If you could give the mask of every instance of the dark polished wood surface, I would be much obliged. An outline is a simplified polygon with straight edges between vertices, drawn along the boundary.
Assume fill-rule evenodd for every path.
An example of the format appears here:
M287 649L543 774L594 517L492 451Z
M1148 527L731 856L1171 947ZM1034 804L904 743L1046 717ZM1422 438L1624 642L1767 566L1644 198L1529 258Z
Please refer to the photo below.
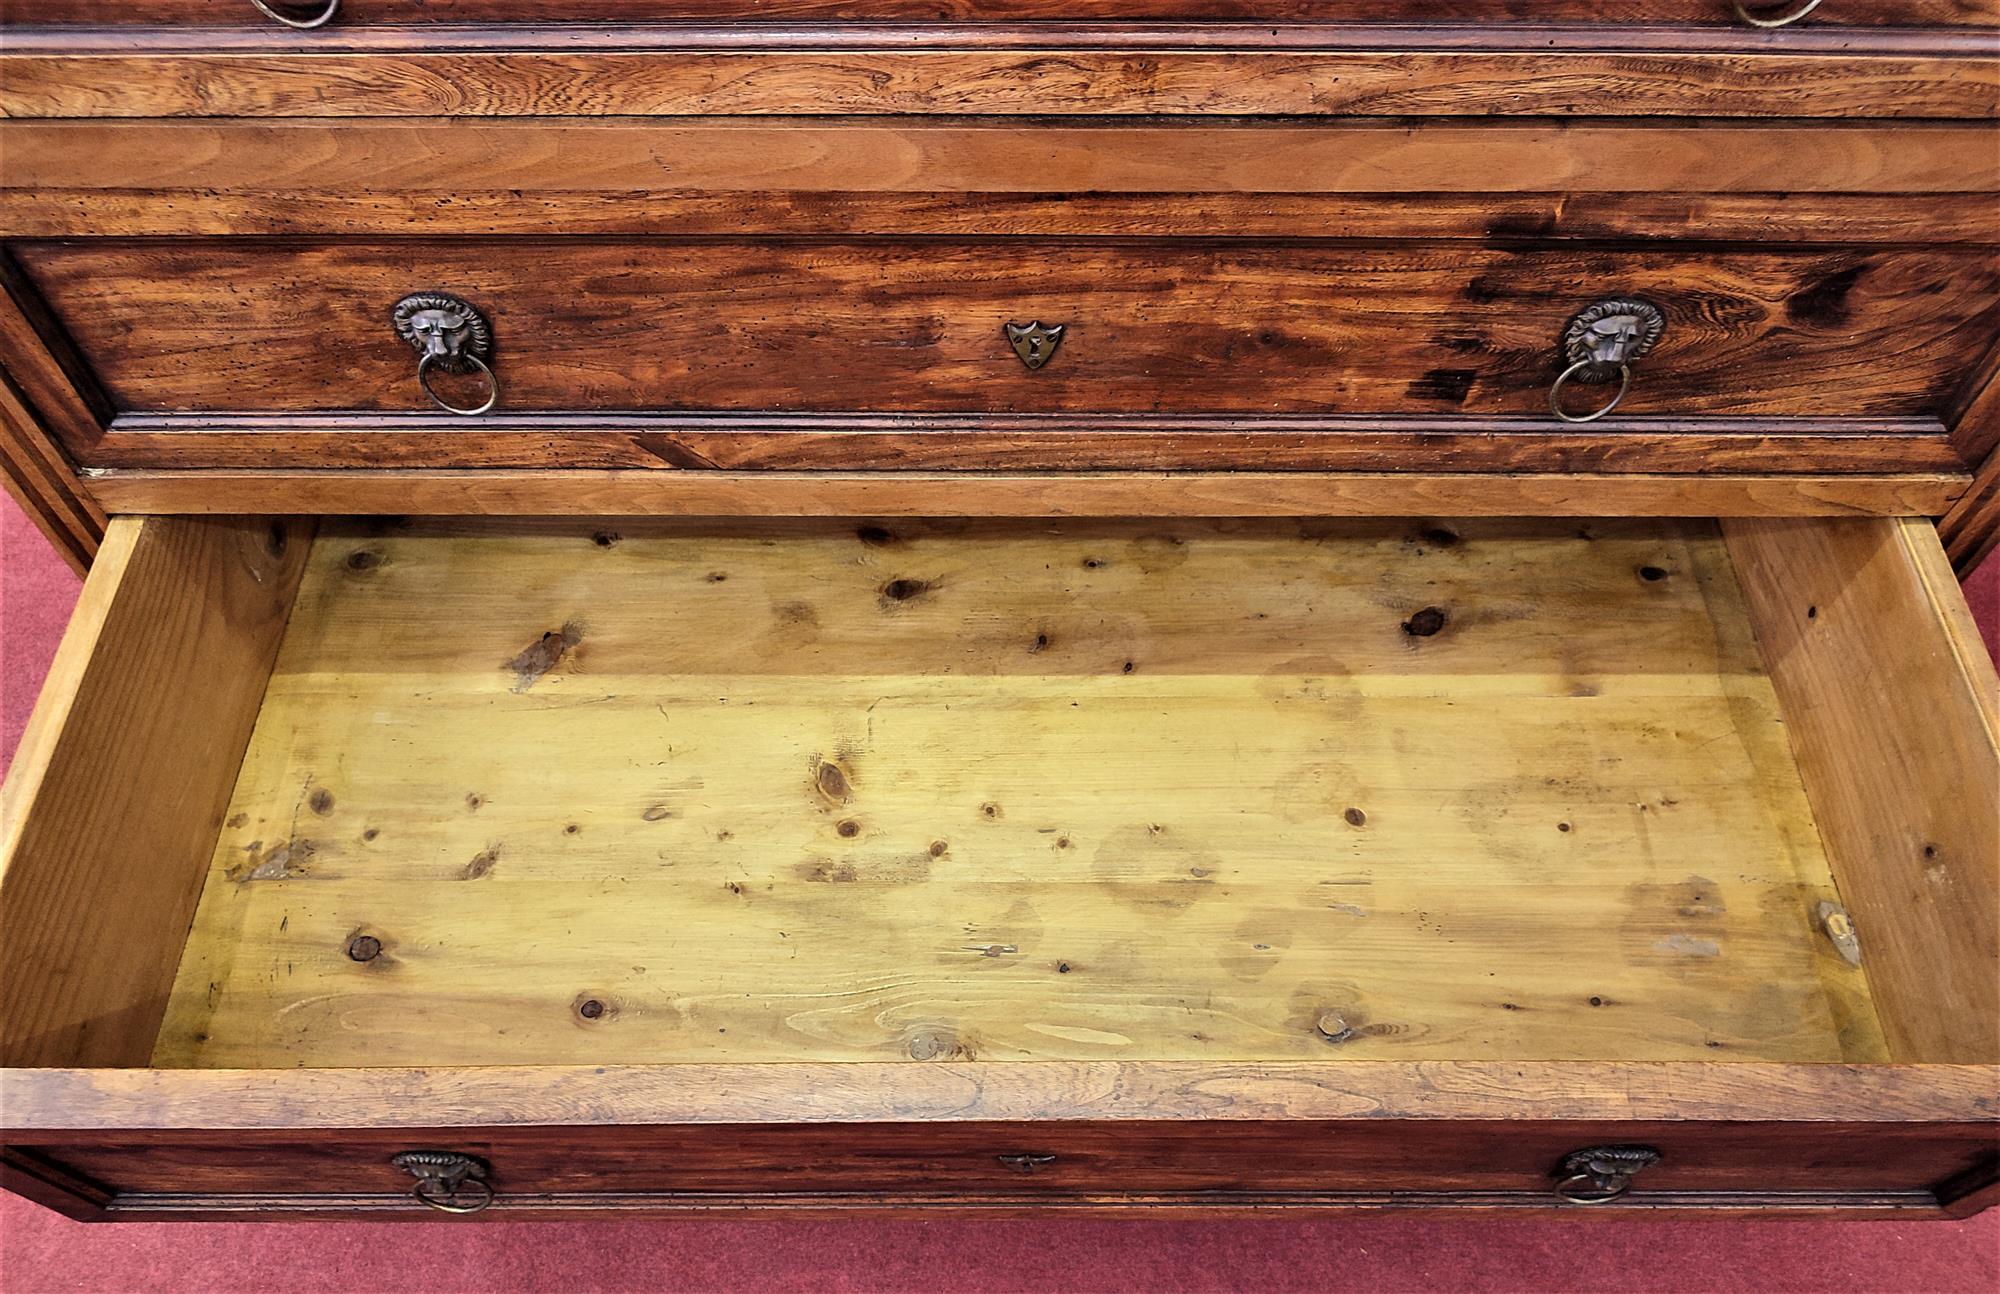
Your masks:
M1565 322L1597 299L1635 297L1657 304L1668 320L1659 346L1641 362L1626 411L1645 414L1934 415L1969 377L2000 322L2000 264L1975 251L1763 252L1175 243L493 242L384 243L17 244L14 253L120 411L422 411L412 355L386 322L389 306L414 289L445 289L476 303L493 322L506 410L895 410L911 412L1172 412L1544 415ZM1034 319L1068 329L1051 361L1030 372L1011 351L1002 326Z
M1343 0L1330 15L1328 5L1299 0L1047 0L773 0L746 14L737 0L345 0L339 17L342 29L392 24L603 22L650 22L693 19L744 21L962 21L1116 19L1294 21L1491 23L1611 22L1602 6L1590 0ZM142 24L264 27L268 23L244 0L9 0L0 6L0 22L27 24ZM2000 25L2000 10L1989 0L1836 0L1813 26ZM1742 27L1726 0L1632 0L1618 8L1615 24L1686 23Z

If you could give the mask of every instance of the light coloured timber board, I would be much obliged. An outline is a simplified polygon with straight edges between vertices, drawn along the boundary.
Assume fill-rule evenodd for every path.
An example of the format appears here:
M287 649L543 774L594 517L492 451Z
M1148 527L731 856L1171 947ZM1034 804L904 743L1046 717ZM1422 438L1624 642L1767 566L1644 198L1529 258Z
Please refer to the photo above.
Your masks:
M1864 981L1814 929L1814 904L1837 897L1727 558L1711 524L1668 521L1150 521L1138 522L623 522L353 523L318 540L217 850L154 1063L208 1067L916 1060L1882 1060L1882 1040ZM1412 636L1425 607L1444 613L1441 632ZM1335 1044L1314 1027L1331 1013L1352 1033ZM356 935L381 941L373 961L349 956Z

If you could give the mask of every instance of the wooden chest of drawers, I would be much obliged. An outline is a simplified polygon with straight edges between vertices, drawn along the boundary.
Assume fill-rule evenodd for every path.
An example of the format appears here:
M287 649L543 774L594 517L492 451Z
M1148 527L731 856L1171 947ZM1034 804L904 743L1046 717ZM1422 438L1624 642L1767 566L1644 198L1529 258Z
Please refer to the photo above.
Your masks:
M0 805L0 1170L8 1187L81 1217L536 1215L588 1210L1453 1208L1964 1215L2000 1193L2000 692L1952 577L2000 536L2000 10L1985 0L1826 0L1806 14L1703 0L1573 3L1227 0L800 2L349 0L303 31L226 3L9 0L0 57L0 458L14 492L91 576Z

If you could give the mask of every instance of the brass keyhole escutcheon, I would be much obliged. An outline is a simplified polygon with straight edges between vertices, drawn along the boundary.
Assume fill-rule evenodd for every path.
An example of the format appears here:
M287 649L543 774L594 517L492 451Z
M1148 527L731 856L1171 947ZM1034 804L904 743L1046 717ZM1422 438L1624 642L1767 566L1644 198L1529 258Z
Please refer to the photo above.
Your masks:
M1065 325L1045 325L1038 320L1027 324L1007 323L1004 327L1006 337L1019 359L1030 371L1039 370L1053 357L1063 338Z

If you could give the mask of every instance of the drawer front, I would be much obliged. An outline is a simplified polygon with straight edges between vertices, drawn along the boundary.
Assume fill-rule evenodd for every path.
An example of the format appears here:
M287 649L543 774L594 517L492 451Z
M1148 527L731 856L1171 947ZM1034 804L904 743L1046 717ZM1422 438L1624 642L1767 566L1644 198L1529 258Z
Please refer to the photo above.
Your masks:
M111 431L145 432L153 448L182 446L173 465L216 465L189 436L254 433L256 466L355 464L384 449L381 423L302 427L297 416L346 412L421 417L422 461L444 466L516 463L524 434L538 466L951 466L969 442L953 441L920 464L896 457L897 433L980 431L934 420L943 415L1071 419L1039 429L1104 434L1075 444L1068 466L1177 466L1173 455L1134 458L1127 427L1087 420L1111 415L1282 420L1272 425L1193 423L1241 433L1324 430L1339 418L1524 419L1521 431L1564 429L1550 411L1551 385L1577 356L1563 341L1573 320L1598 303L1631 300L1656 311L1657 341L1641 320L1621 417L1927 419L1949 406L2000 326L2000 267L1980 250L1847 250L1771 253L1352 245L950 241L924 243L484 240L382 244L19 244L17 258L120 415ZM419 355L391 323L392 306L419 290L452 293L484 314L498 399L486 418L433 413L418 379ZM917 415L919 420L840 442L818 461L775 456L770 428L728 418L854 413ZM642 425L547 421L564 415L721 414L696 447L648 445ZM1590 364L1562 397L1574 415L1600 407L1618 390L1616 364ZM493 391L486 377L431 369L434 390L453 405L477 408ZM1326 466L1316 445L1282 441L1229 466ZM113 442L71 446L88 462L113 466L158 463L125 453ZM1958 464L1913 460L1896 466L1949 471ZM1811 465L1843 471L1872 466L1828 459ZM1462 423L1414 430L1494 430Z
M253 1211L347 1207L424 1209L411 1195L417 1175L392 1161L413 1149L470 1157L494 1197L493 1215L543 1208L634 1206L909 1204L1207 1203L1312 1206L1452 1203L1564 1208L1609 1188L1570 1157L1602 1147L1635 1147L1619 1207L1935 1208L1935 1190L1974 1170L1991 1130L1975 1127L1377 1122L1360 1123L972 1123L829 1126L600 1127L305 1134L206 1134L155 1143L38 1148L30 1155L103 1188L118 1208Z
M736 0L372 0L271 0L271 8L297 21L308 21L333 8L330 24L346 26L465 22L528 23L661 21L681 19L764 20L882 20L977 21L1141 18L1319 22L1323 21L1457 23L1607 21L1605 8L1594 0L1347 0L1335 14L1305 0L1100 0L1086 12L1060 0L775 0L747 13ZM274 22L247 0L11 0L0 12L8 22L243 26ZM2000 12L1989 0L1826 0L1812 15L1815 25L1994 25ZM1631 0L1618 8L1620 27L1643 22L1747 26L1728 0ZM1805 7L1805 0L1765 4L1745 2L1749 12L1766 23L1782 20Z

